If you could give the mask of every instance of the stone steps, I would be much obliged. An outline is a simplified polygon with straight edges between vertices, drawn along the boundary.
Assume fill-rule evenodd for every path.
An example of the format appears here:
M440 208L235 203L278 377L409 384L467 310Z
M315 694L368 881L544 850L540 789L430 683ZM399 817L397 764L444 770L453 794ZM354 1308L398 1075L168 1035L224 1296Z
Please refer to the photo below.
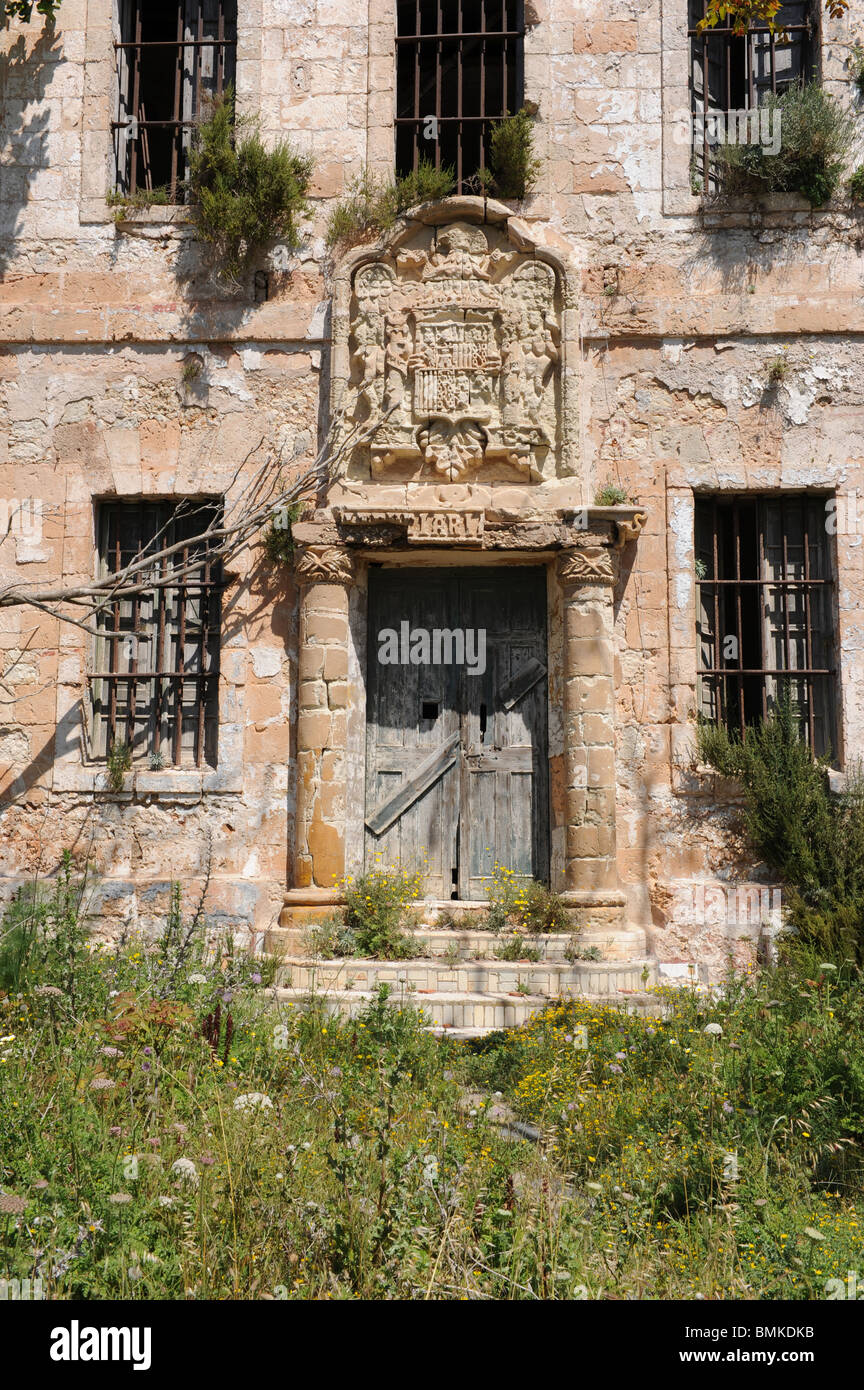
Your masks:
M417 927L411 933L425 959L452 955L465 960L491 958L502 939L487 931L475 930L445 930L431 927ZM644 930L610 929L582 930L576 939L579 950L595 949L603 961L631 962L636 959L643 960L646 954L646 942ZM294 958L308 955L309 926L290 925L269 928L265 940L265 950ZM564 932L530 936L531 947L539 950L542 960L565 962L567 950L571 942L570 934Z
M422 1011L429 1030L443 1036L465 1038L480 1037L497 1030L520 1027L550 1002L546 995L515 995L508 993L452 991L421 993L404 988L392 992L388 1003L394 1007L409 1005ZM359 1014L374 997L371 990L335 988L327 991L316 991L314 997L321 1001L328 1014L353 1017ZM654 1016L662 1013L662 1005L655 997L642 993L600 996L589 1000L599 1005L619 1002L631 1012ZM270 992L280 1004L301 1008L308 1007L313 996L310 992L291 987L277 986Z
M451 993L506 996L522 993L549 998L571 995L605 998L642 993L657 980L653 962L642 960L629 962L501 961L496 959L448 961L428 957L404 961L379 961L363 957L318 962L307 957L283 957L276 975L276 983L302 992L373 991L383 982L395 991L406 991L421 997L425 994Z

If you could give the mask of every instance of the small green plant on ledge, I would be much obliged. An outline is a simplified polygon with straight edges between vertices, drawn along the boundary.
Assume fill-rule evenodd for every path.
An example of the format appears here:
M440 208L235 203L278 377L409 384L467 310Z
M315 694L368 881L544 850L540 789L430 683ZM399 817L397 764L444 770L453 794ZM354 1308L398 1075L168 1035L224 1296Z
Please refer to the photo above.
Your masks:
M109 750L106 761L106 771L109 788L116 793L121 793L124 789L125 776L130 771L132 764L132 750L126 742L115 741Z
M632 501L625 489L614 483L608 481L596 491L594 502L595 506L602 507L609 507L623 505L630 505Z
M116 226L129 219L130 213L152 207L169 205L169 197L167 187L158 187L153 189L140 189L130 193L126 193L119 190L110 190L106 195L106 202L113 210L113 219Z
M795 85L779 95L769 94L763 108L769 130L781 132L779 148L775 153L758 144L721 144L717 152L722 197L755 196L774 193L800 193L814 207L820 207L831 199L841 184L845 159L854 136L854 120L835 98L818 85L812 83L801 86Z
M278 241L293 249L298 243L298 218L309 208L306 199L313 161L298 154L286 140L268 149L261 139L258 122L250 117L236 117L232 87L213 106L211 114L195 130L189 156L188 199L192 219L200 237L209 244L221 278L237 284L270 245Z
M496 946L494 954L496 959L509 962L526 961L538 962L541 958L541 953L539 949L528 944L527 938L515 930L504 942Z
M491 191L501 197L517 199L524 199L535 187L541 166L540 160L535 157L533 119L524 106L520 111L505 118L493 126L490 136L489 151L489 178L483 181Z
M343 250L372 239L391 228L402 213L419 204L439 200L452 194L455 183L453 168L446 166L437 169L430 161L422 160L416 170L395 179L380 178L366 168L348 183L345 196L333 208L328 219L326 237L328 247Z
M294 545L292 530L293 523L298 520L302 510L302 504L297 502L275 510L268 527L263 536L264 551L269 562L274 565L289 566L293 563Z
M859 165L852 174L847 183L847 187L849 194L851 200L856 203L860 203L864 202L864 165Z
M788 374L789 368L788 362L782 354L778 354L769 364L768 373L768 384L771 386L777 386L785 380Z

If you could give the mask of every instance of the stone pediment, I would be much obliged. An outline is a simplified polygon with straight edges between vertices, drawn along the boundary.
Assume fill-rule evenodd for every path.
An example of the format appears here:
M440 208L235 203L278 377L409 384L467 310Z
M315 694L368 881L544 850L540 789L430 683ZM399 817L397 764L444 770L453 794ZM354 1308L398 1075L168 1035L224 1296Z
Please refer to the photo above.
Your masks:
M569 412L564 390L566 273L555 253L530 245L524 228L516 233L505 208L489 219L490 206L479 199L453 199L407 218L389 243L353 255L339 274L334 319L334 392L337 438L344 446L343 475L360 481L540 483L575 472ZM431 218L446 218L452 203L453 220L421 221L424 212Z

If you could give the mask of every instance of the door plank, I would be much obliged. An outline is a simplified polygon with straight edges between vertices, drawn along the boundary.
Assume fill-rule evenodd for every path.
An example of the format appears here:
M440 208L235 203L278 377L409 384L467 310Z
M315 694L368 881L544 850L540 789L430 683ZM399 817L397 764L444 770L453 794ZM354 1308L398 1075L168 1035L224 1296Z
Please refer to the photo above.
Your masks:
M525 694L547 675L547 668L541 661L532 658L502 687L499 693L499 698L504 708L509 711Z
M459 737L458 731L452 735L419 765L414 775L400 786L397 792L393 795L366 820L366 825L374 834L379 835L385 831L456 762Z

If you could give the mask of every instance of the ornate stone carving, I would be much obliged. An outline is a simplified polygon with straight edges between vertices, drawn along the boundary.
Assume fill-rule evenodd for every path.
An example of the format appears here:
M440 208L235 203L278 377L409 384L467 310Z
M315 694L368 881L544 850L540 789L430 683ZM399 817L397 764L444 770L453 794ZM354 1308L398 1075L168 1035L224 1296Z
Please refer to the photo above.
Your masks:
M355 563L353 555L346 548L336 546L303 547L296 550L295 573L299 582L303 584L321 583L338 584L352 584L355 578Z
M647 520L647 513L638 512L630 520L616 520L617 535L615 545L615 549L623 549L626 544L638 538Z
M376 416L388 414L367 449L373 474L399 463L424 466L451 483L489 464L509 464L537 481L554 472L558 447L558 397L560 386L559 289L555 269L541 260L514 250L499 231L460 222L436 229L424 228L417 243L356 270L351 298L346 429L373 422Z
M612 554L607 547L595 546L587 546L566 551L558 559L558 571L560 582L565 585L585 584L614 585L616 579L615 566Z

